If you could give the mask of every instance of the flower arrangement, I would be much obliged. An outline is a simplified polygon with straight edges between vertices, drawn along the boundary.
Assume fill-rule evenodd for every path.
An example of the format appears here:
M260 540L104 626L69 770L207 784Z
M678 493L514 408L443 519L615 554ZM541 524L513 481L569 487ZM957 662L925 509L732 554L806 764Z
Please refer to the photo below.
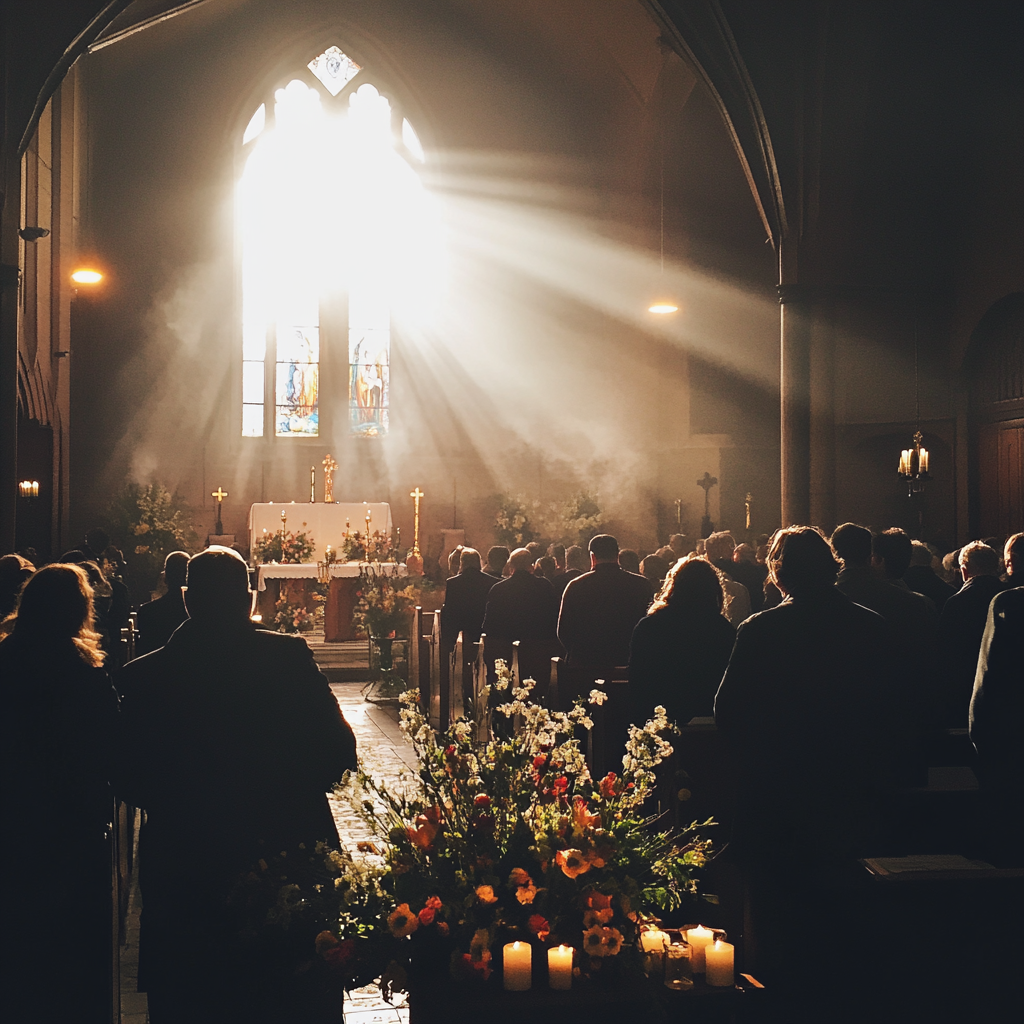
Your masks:
M352 534L346 534L342 547L342 561L394 561L394 548L390 535L378 530L368 535L356 531Z
M639 955L633 944L638 931L658 913L677 909L697 889L696 872L706 861L710 847L696 823L683 830L662 830L642 809L655 784L655 768L672 750L662 735L672 730L661 707L643 727L631 726L622 772L592 781L574 733L578 726L592 726L587 706L580 700L569 713L552 712L528 700L533 682L527 680L495 711L523 725L515 735L474 745L475 724L460 719L438 740L419 710L416 690L402 694L401 726L413 743L420 771L404 793L383 786L361 771L347 794L379 839L380 870L359 879L373 891L358 904L372 914L369 921L353 911L332 930L334 940L360 948L360 928L374 930L378 951L402 968L443 960L456 980L486 982L495 968L494 955L504 942L519 939L543 947L564 943L577 949L577 968L586 976L639 973ZM496 689L510 690L508 668L498 661ZM382 918L394 943L379 945ZM588 703L603 703L605 693L593 690ZM394 967L385 974L389 985L397 972Z
M498 497L498 507L496 511L494 531L496 542L512 548L523 546L536 539L537 535L530 522L530 511L527 507L523 498L504 494Z
M416 604L416 593L414 587L405 583L398 573L398 566L386 567L378 563L372 563L361 568L357 600L353 615L353 623L365 629L369 636L382 639L392 637L407 627L408 612Z
M577 544L585 548L589 542L602 529L603 521L600 507L595 496L587 491L579 491L563 503L552 506L552 534L558 537L565 545Z
M266 564L274 562L281 564L297 564L311 561L315 543L313 537L305 532L286 532L282 530L274 533L266 533L255 541L253 549L253 557L256 564Z
M291 633L312 631L315 624L315 613L308 610L304 605L291 602L286 592L283 591L275 604L274 628L279 632Z

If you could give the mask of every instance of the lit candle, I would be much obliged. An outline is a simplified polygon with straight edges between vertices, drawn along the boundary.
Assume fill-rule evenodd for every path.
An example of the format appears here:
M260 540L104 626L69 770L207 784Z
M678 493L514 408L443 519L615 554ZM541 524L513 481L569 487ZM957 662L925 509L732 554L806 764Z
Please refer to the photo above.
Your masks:
M649 929L640 933L639 939L642 952L663 952L665 947L668 943L669 937L666 932L656 929Z
M717 940L703 949L706 961L706 980L708 985L718 987L730 987L734 985L734 946L722 940Z
M503 946L503 984L505 990L516 991L524 991L530 989L532 977L532 947L529 943L518 941Z
M927 473L929 466L929 451L923 447L920 452L920 473Z
M694 973L703 973L705 969L705 949L714 940L714 932L698 924L698 927L687 931L687 940L692 948L692 969Z
M571 988L574 948L565 945L561 945L555 948L550 948L547 953L548 961L549 984L552 989L567 990Z

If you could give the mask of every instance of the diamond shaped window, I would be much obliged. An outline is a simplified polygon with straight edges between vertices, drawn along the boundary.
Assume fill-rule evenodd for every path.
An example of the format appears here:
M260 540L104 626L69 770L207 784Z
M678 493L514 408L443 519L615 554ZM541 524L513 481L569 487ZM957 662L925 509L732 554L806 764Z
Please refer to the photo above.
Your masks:
M337 96L341 89L359 73L362 68L352 60L336 46L328 48L308 64L308 68L333 96Z

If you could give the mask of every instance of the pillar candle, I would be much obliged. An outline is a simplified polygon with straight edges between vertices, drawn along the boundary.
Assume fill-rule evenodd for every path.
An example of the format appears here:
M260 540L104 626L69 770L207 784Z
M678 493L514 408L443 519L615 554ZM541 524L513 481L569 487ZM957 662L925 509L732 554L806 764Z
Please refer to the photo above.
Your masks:
M669 940L667 933L657 929L649 929L640 933L639 939L641 950L645 952L663 952Z
M734 946L721 940L717 940L703 949L706 962L706 980L708 985L718 987L730 987L734 985Z
M503 950L503 982L505 990L516 991L524 991L530 989L532 977L532 948L529 943L518 941L504 945Z
M692 948L691 964L694 973L705 973L705 948L714 940L714 931L699 925L695 928L687 931L687 940Z
M571 988L573 965L574 948L563 945L548 950L548 962L549 984L552 989L567 990Z

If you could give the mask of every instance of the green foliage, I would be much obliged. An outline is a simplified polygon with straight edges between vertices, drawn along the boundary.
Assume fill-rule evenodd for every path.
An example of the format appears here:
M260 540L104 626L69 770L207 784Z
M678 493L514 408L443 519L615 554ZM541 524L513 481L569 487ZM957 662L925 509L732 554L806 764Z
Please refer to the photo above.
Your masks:
M550 506L549 517L546 521L547 532L555 539L566 545L579 545L585 548L593 537L600 532L603 522L601 509L595 495L588 491L580 491L570 497L567 501Z
M198 540L193 524L194 512L180 495L171 493L157 482L144 485L129 481L115 496L106 509L107 527L113 542L123 551L134 600L148 600L151 592L157 588L166 555L173 550L195 551Z
M536 539L537 534L530 521L530 512L522 496L498 495L498 507L496 511L494 531L496 542L512 549L526 545Z
M305 532L278 531L273 534L267 533L256 541L253 548L253 558L256 564L266 564L272 562L283 564L298 564L311 561L315 543L314 539Z

